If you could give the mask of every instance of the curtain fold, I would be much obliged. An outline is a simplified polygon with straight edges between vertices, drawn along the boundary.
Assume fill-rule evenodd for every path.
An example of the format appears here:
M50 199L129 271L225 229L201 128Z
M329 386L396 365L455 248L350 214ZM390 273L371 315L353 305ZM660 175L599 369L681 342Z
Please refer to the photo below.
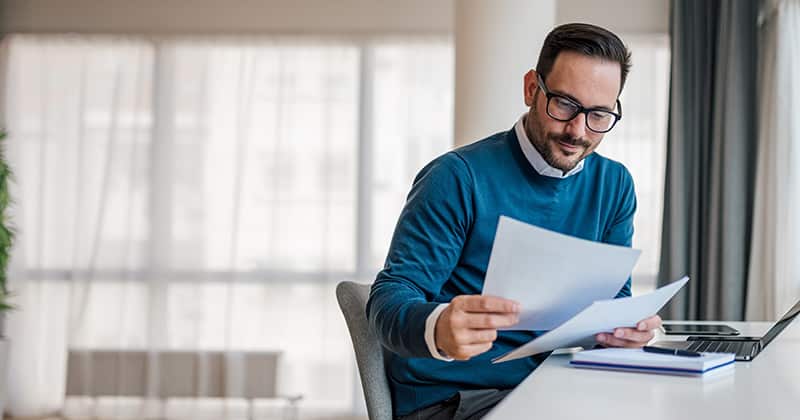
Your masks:
M758 2L751 1L720 0L711 1L673 0L671 8L672 65L667 148L667 161L659 284L662 285L688 274L692 279L663 311L662 316L668 319L719 319L740 320L744 317L754 189L757 110L756 74L758 58L757 37Z
M800 0L770 0L763 3L762 18L760 30L763 64L759 77L761 96L759 103L758 166L750 272L749 270L746 320L773 320L781 316L800 296L800 220L800 146L800 124L797 120L800 108L800 84L797 80L800 68Z

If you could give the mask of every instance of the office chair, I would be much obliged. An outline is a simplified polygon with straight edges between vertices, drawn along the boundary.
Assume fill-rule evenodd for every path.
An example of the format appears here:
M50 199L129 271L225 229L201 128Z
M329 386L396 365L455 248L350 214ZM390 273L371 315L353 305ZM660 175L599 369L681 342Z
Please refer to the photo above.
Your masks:
M392 400L384 363L384 350L377 337L370 328L366 315L366 303L369 295L370 285L357 283L349 281L344 281L337 284L336 293L338 302L345 319L352 340L366 402L368 415L371 420L392 420Z

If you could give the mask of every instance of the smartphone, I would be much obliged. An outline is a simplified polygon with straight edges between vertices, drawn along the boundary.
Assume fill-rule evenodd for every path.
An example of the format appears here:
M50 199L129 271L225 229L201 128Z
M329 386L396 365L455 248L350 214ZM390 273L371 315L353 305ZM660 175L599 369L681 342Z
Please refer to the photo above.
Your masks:
M740 334L739 331L727 325L721 324L706 324L702 325L696 324L664 324L662 327L665 333L669 335L695 335L718 336L736 336Z

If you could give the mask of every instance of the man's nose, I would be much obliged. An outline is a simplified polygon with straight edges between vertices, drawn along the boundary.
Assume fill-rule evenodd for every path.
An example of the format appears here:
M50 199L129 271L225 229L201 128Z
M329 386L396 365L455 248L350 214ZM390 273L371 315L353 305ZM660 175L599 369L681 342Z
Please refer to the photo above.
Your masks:
M581 138L585 137L586 133L586 117L584 113L580 113L567 123L566 132L574 138Z

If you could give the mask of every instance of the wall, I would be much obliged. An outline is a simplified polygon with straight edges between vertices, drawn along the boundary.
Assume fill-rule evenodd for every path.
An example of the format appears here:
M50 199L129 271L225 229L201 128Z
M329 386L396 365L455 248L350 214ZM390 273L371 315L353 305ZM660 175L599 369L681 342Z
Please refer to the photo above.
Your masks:
M203 34L246 33L330 34L409 33L449 34L452 29L452 1L402 0L129 0L3 0L0 4L0 27L4 33L14 32L62 33L66 32L89 33Z
M556 12L556 24L584 21L605 27L614 32L627 35L638 34L667 34L669 30L669 0L605 0L601 1L583 0L558 0Z
M344 33L452 33L454 25L454 0L224 0L1 0L0 5L0 28L5 32L153 33L159 34L220 33L291 33L295 34ZM589 21L621 33L668 33L669 0L558 0L556 4L555 22Z

